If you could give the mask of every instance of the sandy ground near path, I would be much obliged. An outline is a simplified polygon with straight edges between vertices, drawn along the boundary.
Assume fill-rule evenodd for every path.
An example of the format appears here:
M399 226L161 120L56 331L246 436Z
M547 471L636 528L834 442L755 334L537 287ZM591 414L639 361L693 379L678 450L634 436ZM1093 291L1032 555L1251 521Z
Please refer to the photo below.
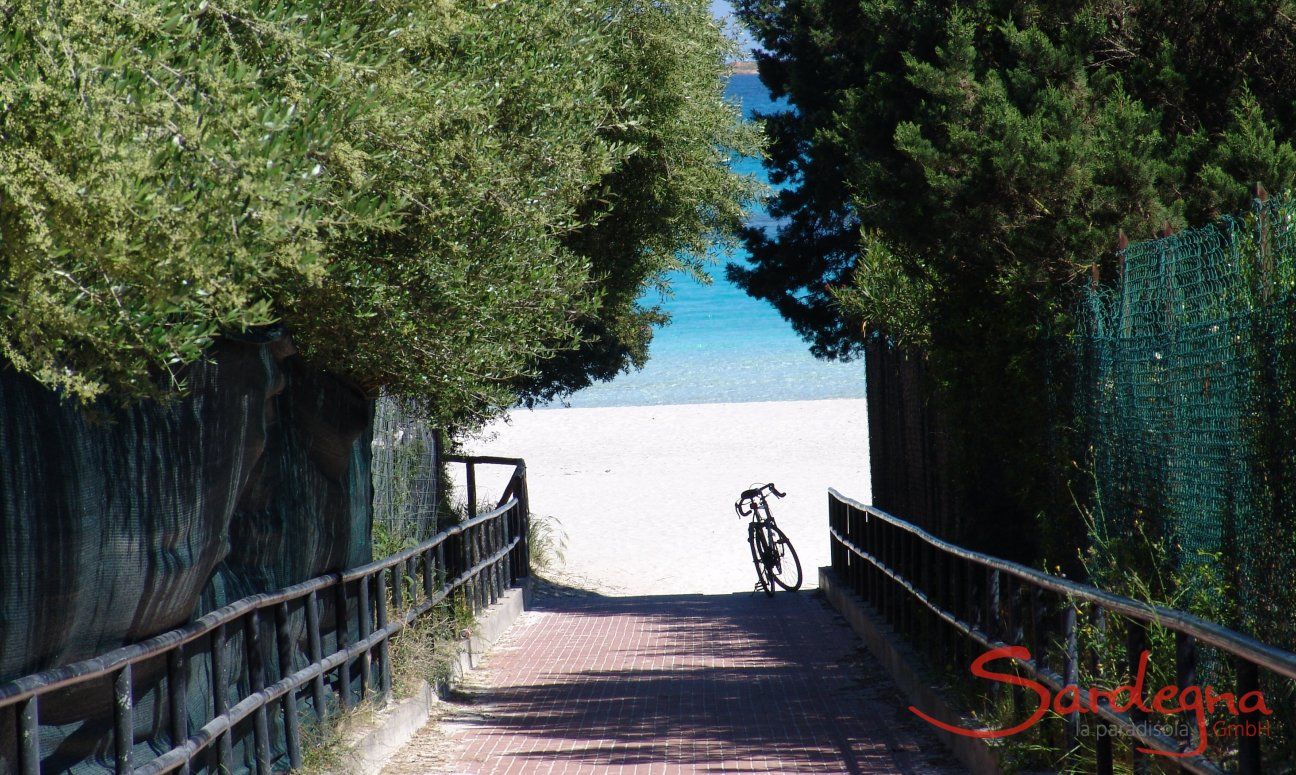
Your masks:
M603 408L518 410L465 444L469 453L525 457L533 513L557 518L567 536L566 557L558 577L608 594L623 595L732 592L751 589L756 579L746 543L745 523L731 508L739 492L753 483L773 482L789 496L773 504L776 519L800 552L808 588L817 584L817 568L828 563L827 488L831 486L858 500L870 502L866 402L861 399ZM503 489L503 478L485 471L479 477L482 492L494 494Z

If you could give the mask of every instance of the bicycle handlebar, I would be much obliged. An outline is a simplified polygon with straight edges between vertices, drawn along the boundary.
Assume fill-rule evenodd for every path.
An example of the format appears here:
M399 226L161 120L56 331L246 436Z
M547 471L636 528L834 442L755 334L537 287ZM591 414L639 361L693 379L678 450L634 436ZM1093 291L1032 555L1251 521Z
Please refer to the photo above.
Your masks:
M757 488L748 489L742 492L739 497L739 501L744 501L753 499L759 497L763 497L763 491L768 490L772 494L779 498L785 497L786 493L779 491L772 482Z
M786 498L786 493L779 491L772 482L756 488L744 490L735 503L735 509L739 516L750 516L756 509L755 500L763 500L767 497L766 491L779 498Z

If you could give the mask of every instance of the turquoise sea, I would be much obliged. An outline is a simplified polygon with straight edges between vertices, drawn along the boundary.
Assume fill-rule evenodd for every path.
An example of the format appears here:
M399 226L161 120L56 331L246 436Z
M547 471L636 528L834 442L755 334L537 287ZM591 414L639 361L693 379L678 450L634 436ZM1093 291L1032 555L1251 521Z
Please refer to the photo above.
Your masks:
M671 316L673 322L655 332L646 368L588 388L573 395L567 403L574 407L589 407L789 400L864 397L865 374L862 360L845 364L818 360L809 354L808 347L769 304L752 298L724 278L724 265L728 260L744 261L747 255L725 256L716 250L710 272L715 281L705 286L682 274L672 278L673 296L663 297L654 291L644 298L645 303L661 305ZM755 75L734 75L728 87L729 98L740 102L747 115L775 107L768 92ZM757 159L737 159L736 168L768 182L762 166ZM770 222L764 211L751 214L755 223Z

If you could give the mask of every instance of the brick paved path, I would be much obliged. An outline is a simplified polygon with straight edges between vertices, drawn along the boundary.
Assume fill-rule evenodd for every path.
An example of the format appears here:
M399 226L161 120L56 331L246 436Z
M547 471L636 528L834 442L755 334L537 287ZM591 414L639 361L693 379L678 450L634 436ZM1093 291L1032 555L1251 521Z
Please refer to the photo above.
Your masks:
M439 726L431 723L388 767L389 774L440 771L456 773L676 773L731 772L950 773L962 771L945 754L842 620L811 592L766 598L747 594L699 596L540 598L486 661L485 671Z

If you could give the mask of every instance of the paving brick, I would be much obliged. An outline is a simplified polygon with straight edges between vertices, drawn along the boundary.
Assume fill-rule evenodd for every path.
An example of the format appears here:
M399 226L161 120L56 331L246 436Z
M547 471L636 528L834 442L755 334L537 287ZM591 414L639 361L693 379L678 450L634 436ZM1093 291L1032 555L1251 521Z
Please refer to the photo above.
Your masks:
M693 773L961 773L920 721L911 715L897 690L843 622L815 595L803 593L768 597L744 594L641 597L541 597L487 659L484 678L441 723L451 773L624 773L630 775Z

